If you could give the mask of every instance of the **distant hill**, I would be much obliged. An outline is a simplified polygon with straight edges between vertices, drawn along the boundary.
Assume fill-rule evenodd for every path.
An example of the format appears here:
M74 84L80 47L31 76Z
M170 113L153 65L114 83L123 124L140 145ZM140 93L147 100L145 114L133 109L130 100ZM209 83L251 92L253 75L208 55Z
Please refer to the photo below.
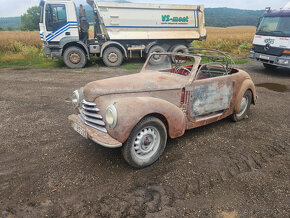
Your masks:
M19 30L20 28L20 17L10 17L6 18L0 17L0 27L4 28L2 29L8 29L6 28L10 27L14 30Z
M206 26L220 27L239 26L256 26L258 22L259 17L263 14L264 10L245 10L226 8L206 8L205 10L205 14Z
M263 14L264 10L245 10L226 8L205 8L205 14L206 26L218 27L241 26L255 26L258 22L259 17ZM7 29L8 26L10 26L14 29L20 29L20 17L12 17L10 18L0 18L0 27ZM94 18L93 11L89 5L85 4L84 3L84 7L87 13L88 21L90 22L94 22ZM120 0L117 2L129 2L124 0Z

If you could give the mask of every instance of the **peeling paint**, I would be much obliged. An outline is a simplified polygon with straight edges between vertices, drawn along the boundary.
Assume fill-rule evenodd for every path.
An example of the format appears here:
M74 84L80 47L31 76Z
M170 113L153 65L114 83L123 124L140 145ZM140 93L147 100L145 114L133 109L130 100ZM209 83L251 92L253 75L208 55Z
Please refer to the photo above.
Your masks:
M191 106L191 115L193 116L197 116L207 114L218 111L227 109L229 106L231 99L233 95L233 86L230 86L224 85L220 87L218 82L209 84L204 85L200 85L195 87L194 86L193 95Z

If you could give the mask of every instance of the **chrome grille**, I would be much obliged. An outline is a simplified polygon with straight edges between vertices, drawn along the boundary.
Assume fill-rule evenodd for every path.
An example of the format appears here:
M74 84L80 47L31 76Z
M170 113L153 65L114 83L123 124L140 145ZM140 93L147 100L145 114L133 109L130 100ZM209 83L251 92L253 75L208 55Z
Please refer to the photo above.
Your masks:
M108 132L107 131L105 127L105 123L103 120L102 116L97 112L101 111L97 108L95 103L93 102L88 102L84 100L82 102L82 106L79 110L80 114L79 115L80 119L87 125L94 128L104 132Z

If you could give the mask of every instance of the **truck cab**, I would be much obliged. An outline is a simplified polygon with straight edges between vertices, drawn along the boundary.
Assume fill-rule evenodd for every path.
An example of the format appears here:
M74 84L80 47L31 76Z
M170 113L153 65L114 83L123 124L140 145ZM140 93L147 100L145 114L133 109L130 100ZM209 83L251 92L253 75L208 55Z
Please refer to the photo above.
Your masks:
M267 7L265 12L260 19L259 23L257 26L257 31L253 41L252 49L250 53L250 58L262 63L263 63L264 67L269 69L273 69L277 67L281 67L290 68L290 3L281 10L272 10Z

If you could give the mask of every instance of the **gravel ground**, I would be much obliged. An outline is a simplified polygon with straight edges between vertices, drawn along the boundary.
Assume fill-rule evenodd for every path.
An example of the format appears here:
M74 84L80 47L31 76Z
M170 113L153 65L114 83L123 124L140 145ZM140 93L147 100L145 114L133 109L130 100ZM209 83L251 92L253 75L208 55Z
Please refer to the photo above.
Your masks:
M135 170L129 167L122 158L120 149L107 149L81 137L70 127L67 117L73 112L69 97L73 90L93 80L134 73L134 70L99 68L88 68L81 70L57 69L0 69L0 212L1 217L125 217L129 216L140 217L214 217L290 217L289 179L290 110L290 71L284 70L266 71L258 62L239 66L250 73L257 87L258 97L258 104L251 108L249 118L238 123L234 123L227 119L202 127L188 131L183 137L169 141L165 151L160 160L150 167L140 170Z

